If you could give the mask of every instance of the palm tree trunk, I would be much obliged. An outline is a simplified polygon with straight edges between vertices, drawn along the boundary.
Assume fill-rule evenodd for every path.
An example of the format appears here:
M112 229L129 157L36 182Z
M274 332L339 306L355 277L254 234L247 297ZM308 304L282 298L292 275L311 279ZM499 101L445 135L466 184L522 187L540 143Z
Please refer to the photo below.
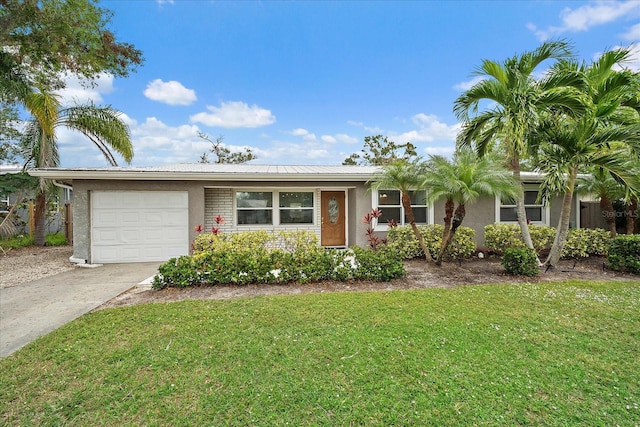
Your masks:
M638 199L633 199L629 205L626 211L626 216L625 220L626 224L626 234L629 235L633 234L635 229L636 216L638 215Z
M36 203L34 217L35 228L34 233L34 244L38 246L45 246L46 242L45 238L46 234L46 204L47 206L46 196L44 190L40 190L36 197Z
M417 226L415 222L415 217L411 205L411 200L409 194L402 192L402 204L412 229L419 243L419 244L425 255L425 259L430 262L432 262L433 258L425 244L424 239Z
M578 168L574 167L569 174L566 191L563 198L563 202L561 210L559 223L554 241L547 259L544 264L550 268L555 268L561 257L562 252L567 236L569 228L571 210L574 190L578 172Z
M451 244L457 230L461 224L466 214L465 204L459 204L458 208L456 208L451 225L450 230L447 234L445 241L443 237L443 243L440 252L436 261L436 265L441 265L444 255Z
M455 205L453 199L447 198L445 204L445 208L444 227L442 237L440 252L438 257L436 260L436 265L441 265L442 261L442 255L446 249L446 242L450 233L451 229L451 225L454 214Z
M615 211L613 205L612 200L607 197L601 197L600 202L600 207L603 214L608 225L610 233L610 237L613 238L617 236L617 232L615 218Z
M524 187L522 183L520 166L517 158L516 157L512 163L512 167L514 178L522 190L516 199L516 211L518 223L521 230L522 237L525 244L528 248L534 249L533 243L530 235L526 213L524 196L525 197Z

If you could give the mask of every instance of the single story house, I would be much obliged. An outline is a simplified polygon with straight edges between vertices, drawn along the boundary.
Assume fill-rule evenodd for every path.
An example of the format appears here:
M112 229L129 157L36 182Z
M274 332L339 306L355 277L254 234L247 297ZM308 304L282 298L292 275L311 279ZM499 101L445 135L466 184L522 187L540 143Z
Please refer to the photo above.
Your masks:
M58 168L31 170L32 175L50 179L73 188L73 263L107 263L161 261L189 253L191 244L201 229L208 231L215 227L227 233L250 230L308 230L317 234L322 245L328 247L367 246L363 216L376 207L383 211L375 230L384 236L389 218L403 225L405 218L398 190L370 191L368 182L379 168L371 166L281 166L242 164L202 164L198 163L139 168L121 167L97 168ZM475 229L479 246L484 242L483 230L485 225L497 222L514 222L516 218L512 202L486 198L468 206L464 225ZM540 175L524 172L528 217L533 224L557 225L560 209L560 199L548 206L536 204ZM416 221L423 224L441 223L444 215L444 202L431 206L424 203L425 191L417 191L412 196ZM576 201L571 220L572 227L580 227L580 202ZM225 218L223 224L216 224L215 217Z

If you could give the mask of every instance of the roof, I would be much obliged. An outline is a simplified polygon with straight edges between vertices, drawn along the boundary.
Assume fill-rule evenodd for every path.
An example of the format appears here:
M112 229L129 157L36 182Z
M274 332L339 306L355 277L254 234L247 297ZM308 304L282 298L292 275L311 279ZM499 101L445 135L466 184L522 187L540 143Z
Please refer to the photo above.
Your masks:
M322 166L302 165L298 166L290 165L217 164L191 163L189 164L176 164L152 167L118 167L96 168L47 168L32 170L28 172L34 176L58 180L79 180L83 179L100 180L171 180L208 181L353 181L357 182L369 180L380 168L372 166L354 166L346 165Z
M23 166L12 164L6 165L8 164L0 164L0 175L13 174L19 173L23 171Z

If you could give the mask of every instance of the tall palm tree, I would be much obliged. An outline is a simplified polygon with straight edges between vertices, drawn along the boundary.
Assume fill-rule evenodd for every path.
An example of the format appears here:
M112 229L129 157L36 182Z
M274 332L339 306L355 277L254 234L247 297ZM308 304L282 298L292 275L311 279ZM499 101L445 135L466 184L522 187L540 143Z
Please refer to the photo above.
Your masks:
M630 53L628 49L618 49L604 53L590 66L574 62L564 61L556 67L556 72L574 75L579 72L583 80L582 87L584 110L580 115L553 114L548 117L538 131L534 133L531 146L540 159L539 168L547 175L543 184L543 197L548 199L552 193L564 194L556 236L545 264L552 269L559 261L568 231L573 195L579 171L586 168L595 167L606 171L633 193L640 192L640 178L635 167L640 154L640 118L635 110L623 104L635 86L638 76L630 71L617 71L615 67L629 59Z
M422 167L418 160L411 162L400 160L382 166L380 172L375 175L368 183L371 185L371 189L395 189L400 191L401 195L401 202L407 219L419 244L425 255L426 260L431 262L433 259L416 224L411 202L411 191L419 190L421 185L421 173Z
M567 89L579 83L578 75L565 74L548 74L540 80L535 80L534 73L542 63L548 60L556 60L572 56L570 46L564 41L549 41L533 50L510 58L501 63L484 59L476 74L485 78L457 98L454 103L454 112L462 124L462 129L458 136L457 143L459 147L468 147L474 145L479 156L484 156L498 140L509 159L509 166L518 184L522 188L521 171L521 161L528 151L528 135L537 124L541 112L556 108L572 111L583 109L577 91ZM527 222L524 200L524 191L520 191L516 201L517 218L526 246L533 248ZM487 107L482 112L478 111L481 103L486 103Z
M62 108L58 97L54 94L44 91L31 92L25 102L33 116L32 120L28 122L23 137L24 144L27 149L27 164L36 168L46 168L59 166L59 157L55 129L59 127L65 127L80 132L96 145L111 165L116 166L117 162L111 150L121 155L126 162L130 163L133 157L133 147L131 142L129 128L120 117L120 113L109 106L99 107L92 104ZM45 245L45 222L47 199L47 194L51 191L52 183L48 180L42 179L36 197L34 241L38 245Z
M441 247L435 264L440 266L444 255L453 240L456 231L463 221L466 214L466 206L483 196L516 198L520 190L510 171L504 167L503 161L499 159L494 155L489 155L479 158L471 149L461 149L456 152L451 160L441 156L431 156L426 165L423 177L422 185L427 191L428 202L432 203L445 198L445 209L444 228Z

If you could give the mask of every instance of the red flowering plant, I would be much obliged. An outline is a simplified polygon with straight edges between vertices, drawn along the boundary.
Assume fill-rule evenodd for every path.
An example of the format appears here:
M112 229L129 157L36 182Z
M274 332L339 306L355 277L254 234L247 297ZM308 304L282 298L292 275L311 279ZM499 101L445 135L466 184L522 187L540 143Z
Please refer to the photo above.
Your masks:
M215 223L219 226L224 224L225 223L225 219L221 215L217 215L214 219ZM221 229L218 227L214 226L211 230L212 234L217 235L221 233Z
M222 230L218 227L217 226L219 226L225 223L225 220L223 216L219 215L218 215L214 218L214 221L216 225L212 227L211 232L211 234L216 235L216 236L222 234ZM196 233L200 234L203 232L204 228L202 224L198 224L194 229ZM191 245L191 250L192 252L196 249L193 243Z
M386 239L381 239L375 232L375 227L378 218L382 215L382 211L379 209L374 209L365 215L362 220L363 224L368 225L365 233L369 242L370 249L376 250L379 244L387 244Z

